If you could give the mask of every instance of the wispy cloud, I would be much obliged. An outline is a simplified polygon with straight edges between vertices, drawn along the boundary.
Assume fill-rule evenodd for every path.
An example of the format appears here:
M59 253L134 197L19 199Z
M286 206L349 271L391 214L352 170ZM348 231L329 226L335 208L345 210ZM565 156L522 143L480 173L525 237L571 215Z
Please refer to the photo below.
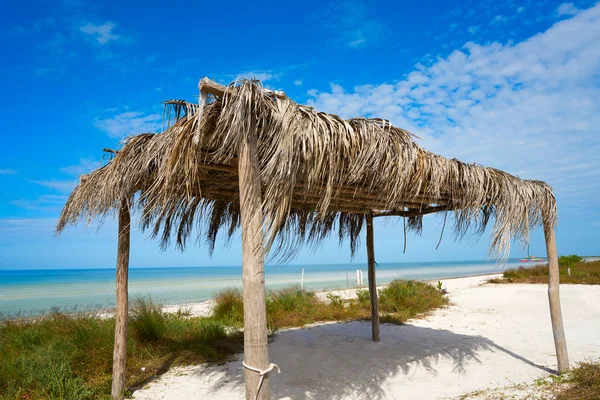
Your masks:
M18 172L16 170L7 168L3 168L5 169L0 169L0 175L14 175Z
M283 74L283 72L277 72L270 70L255 70L239 73L236 77L244 78L249 79L257 79L263 82L278 80Z
M78 164L68 166L60 168L60 172L70 175L77 176L88 173L100 167L102 162L93 158L88 157L84 158L81 158Z
M479 162L515 173L522 173L521 177L545 180L554 186L561 205L591 206L600 193L597 183L600 165L592 163L600 152L600 87L597 75L600 65L600 4L569 19L555 23L550 29L521 42L505 44L495 43L480 45L473 42L428 65L417 65L413 72L393 83L357 86L349 90L338 85L325 92L313 91L310 104L320 109L348 117L365 115L386 117L397 125L413 131L423 138L424 147L446 156L461 158L468 162Z
M296 80L294 81L294 85L299 86L301 86L303 84L303 80L299 79L301 80Z
M80 26L79 29L84 35L101 45L105 45L112 42L128 43L132 39L124 35L115 33L118 24L109 21L102 23L96 23L88 22Z
M31 210L50 210L48 209L56 210L61 208L65 203L67 199L67 195L43 195L33 199L24 199L14 200L10 202L12 204L20 208Z
M340 1L333 5L325 14L321 16L323 29L339 44L353 48L365 47L378 41L382 38L386 28L377 15L373 14L372 10L368 7L368 3L360 0L355 0L351 1Z
M11 27L10 31L12 35L17 36L23 36L27 34L27 29L21 25L15 25Z
M106 133L111 137L118 138L123 138L134 134L158 132L162 127L162 115L157 113L151 114L145 114L141 112L127 111L111 117L105 118L99 118L94 121L95 126Z
M64 180L58 179L50 179L48 180L33 180L32 182L50 189L52 189L62 193L67 193L73 190L77 184L77 180L73 179Z
M30 233L33 231L53 231L56 223L56 218L0 218L0 233Z
M77 184L79 176L101 167L102 162L90 157L84 157L79 160L79 163L58 169L63 174L69 177L66 179L60 178L32 180L31 182L61 194L46 194L33 198L12 200L10 203L18 207L32 210L51 209L56 209L63 206L67 198L66 194L72 191Z
M563 3L561 4L560 4L556 11L557 16L573 16L579 13L581 10L578 8L572 3Z
M509 18L503 15L499 14L494 16L491 21L492 24L499 25L507 22Z

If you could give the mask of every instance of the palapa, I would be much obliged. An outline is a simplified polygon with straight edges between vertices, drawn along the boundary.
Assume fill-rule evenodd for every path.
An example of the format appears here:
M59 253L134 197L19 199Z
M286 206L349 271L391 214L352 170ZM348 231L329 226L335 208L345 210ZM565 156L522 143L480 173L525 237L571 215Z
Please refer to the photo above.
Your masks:
M359 118L347 120L297 104L283 94L264 91L258 82L243 80L229 86L223 97L217 97L198 114L197 105L183 102L167 102L179 113L179 120L162 134L141 134L125 140L123 148L106 166L84 176L69 198L59 220L57 232L82 218L91 220L117 209L122 198L130 198L139 193L132 207L141 213L144 226L160 236L165 245L173 235L183 248L194 224L199 223L212 246L218 229L225 228L230 235L239 225L239 213L237 151L240 141L247 133L252 119L257 120L258 154L264 211L269 241L276 237L291 250L305 240L315 242L326 236L336 227L341 238L349 237L353 251L366 213L384 211L392 215L412 215L409 226L417 230L421 227L421 214L448 210L454 217L457 236L482 233L491 218L496 217L490 246L496 255L507 256L511 239L528 240L530 231L540 226L544 220L553 227L556 223L556 204L551 188L544 182L521 179L499 170L445 158L422 149L410 132L393 126L387 120Z
M418 145L413 134L379 118L354 118L346 120L296 103L284 94L264 89L259 81L239 79L225 88L204 78L199 86L203 92L200 105L174 99L165 103L167 125L173 119L174 123L160 134L144 133L126 139L117 154L102 168L82 176L63 209L56 229L58 233L83 218L89 222L117 211L125 198L140 218L142 229L149 229L166 247L172 238L183 249L194 228L205 237L212 252L218 231L224 230L229 237L240 227L243 213L240 206L240 153L251 137L257 143L251 161L256 163L267 252L289 258L303 243L316 244L336 230L340 240L348 238L352 254L356 250L359 236L366 218L389 215L406 217L408 228L421 232L423 215L440 211L454 218L454 229L457 236L483 233L491 218L495 220L491 236L490 252L499 257L508 257L511 239L519 239L527 244L530 231L544 224L547 237L553 232L557 219L555 198L549 185L540 181L521 179L500 170L446 158L427 151ZM213 95L210 102L203 104L207 93Z

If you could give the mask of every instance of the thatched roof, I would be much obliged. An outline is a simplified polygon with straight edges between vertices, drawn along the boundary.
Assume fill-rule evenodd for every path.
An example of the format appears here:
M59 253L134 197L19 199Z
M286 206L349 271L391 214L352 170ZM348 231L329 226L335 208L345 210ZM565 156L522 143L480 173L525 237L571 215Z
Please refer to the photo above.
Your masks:
M118 207L122 198L130 198L132 207L142 213L142 227L161 237L164 246L172 237L183 247L194 225L198 225L212 247L218 231L224 228L229 235L239 226L239 209L237 155L241 140L255 128L258 136L258 153L268 245L278 238L278 248L288 254L306 241L316 243L336 229L341 239L349 236L353 252L366 214L407 216L409 228L420 231L423 213L445 212L454 217L456 235L483 232L491 217L495 218L490 247L498 254L507 255L511 238L528 240L530 230L539 226L545 219L552 227L556 222L556 204L551 188L544 182L520 179L503 171L445 158L422 149L412 134L381 119L354 118L347 120L295 103L282 93L266 91L258 81L239 80L203 107L180 101L173 101L166 105L175 111L177 122L160 134L141 134L127 139L119 152L107 165L82 177L63 209L57 228L57 233L82 218L89 220L106 215Z

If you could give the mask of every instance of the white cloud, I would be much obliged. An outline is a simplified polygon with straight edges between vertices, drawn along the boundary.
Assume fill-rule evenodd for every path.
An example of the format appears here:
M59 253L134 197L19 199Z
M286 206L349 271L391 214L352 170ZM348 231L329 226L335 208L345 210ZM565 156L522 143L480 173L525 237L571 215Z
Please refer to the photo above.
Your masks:
M257 79L263 82L273 80L277 80L281 77L282 73L278 73L270 70L254 70L250 71L244 72L238 74L235 78Z
M101 24L97 24L89 22L79 27L79 30L90 38L94 40L98 43L102 45L107 44L111 42L127 42L131 40L127 37L116 33L114 31L117 26L118 25L114 23L109 21Z
M56 223L56 218L0 218L0 232L5 233L15 233L19 232L26 233L30 233L33 231L53 231Z
M70 192L74 189L77 184L77 180L71 179L67 180L53 179L47 180L36 180L32 181L32 182L45 187L61 192L66 193Z
M32 200L28 199L24 199L14 200L10 202L12 204L20 208L31 210L50 209L60 209L65 203L68 197L64 195L42 195Z
M348 0L335 3L322 18L322 27L326 31L334 38L336 42L348 47L357 48L365 47L374 43L381 39L385 31L385 27L378 16L372 14L367 2L359 0Z
M559 16L573 16L579 13L581 10L576 7L573 3L564 3L560 4L555 13Z
M90 172L100 167L102 163L96 159L87 157L89 158L81 158L78 164L60 168L60 171L66 174L75 176L79 176Z
M15 170L7 168L3 168L5 169L0 169L0 175L14 175L18 172Z
M11 27L11 34L15 35L16 36L23 36L27 34L28 33L26 28L20 25L15 25Z
M110 137L121 138L142 133L151 133L160 131L162 127L162 116L158 113L146 115L141 112L128 111L109 118L100 118L95 120L94 125L99 129L107 133Z
M555 188L560 204L576 207L589 207L600 194L600 188L597 184L600 173L600 101L600 83L597 72L600 66L600 3L572 18L555 23L550 29L519 43L509 44L492 43L483 45L471 43L430 65L417 65L414 71L395 83L357 86L349 91L335 84L326 92L313 92L310 104L321 110L340 114L345 117L366 115L388 118L396 125L409 129L422 137L423 147L448 157L458 157L467 162L478 162L519 174L523 178L547 180Z
M495 16L494 17L491 22L493 24L499 25L508 21L508 18L505 16L500 14Z
M303 80L295 80L294 83L294 85L299 86L301 86L303 84Z

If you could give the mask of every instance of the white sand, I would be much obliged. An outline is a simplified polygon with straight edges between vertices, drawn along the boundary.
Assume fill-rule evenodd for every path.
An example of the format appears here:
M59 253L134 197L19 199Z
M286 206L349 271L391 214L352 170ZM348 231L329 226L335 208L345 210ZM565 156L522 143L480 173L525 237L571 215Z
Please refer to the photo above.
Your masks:
M283 373L271 375L271 398L282 399L429 399L452 398L477 390L526 382L545 376L555 368L556 362L547 297L547 287L543 285L480 285L490 276L442 280L454 305L423 320L415 320L404 326L381 325L381 343L373 343L370 339L370 324L365 322L333 323L280 332L269 345L270 359L281 367ZM175 368L134 394L134 399L242 399L244 391L243 374L240 354L237 359L222 366L202 366ZM561 285L561 296L567 341L571 362L600 357L600 286Z

